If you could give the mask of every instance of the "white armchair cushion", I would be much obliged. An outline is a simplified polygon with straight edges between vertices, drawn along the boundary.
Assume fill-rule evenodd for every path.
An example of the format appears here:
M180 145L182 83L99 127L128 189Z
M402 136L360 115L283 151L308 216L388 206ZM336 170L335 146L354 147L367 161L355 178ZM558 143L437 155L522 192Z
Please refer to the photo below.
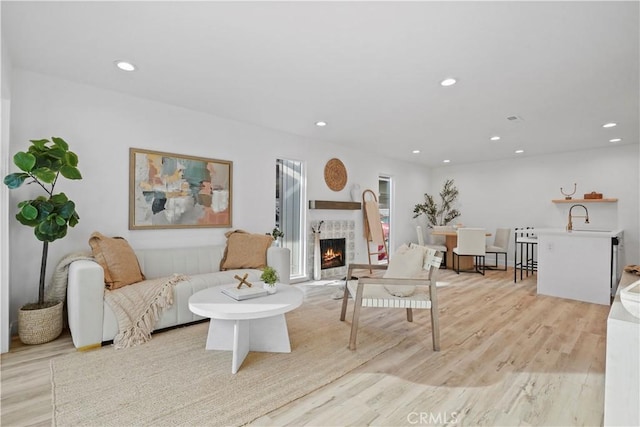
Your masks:
M424 251L418 247L410 248L403 244L390 259L388 267L383 277L386 278L414 278L419 277L423 269ZM385 285L385 289L392 295L400 297L404 297L411 296L415 290L415 286L411 285Z

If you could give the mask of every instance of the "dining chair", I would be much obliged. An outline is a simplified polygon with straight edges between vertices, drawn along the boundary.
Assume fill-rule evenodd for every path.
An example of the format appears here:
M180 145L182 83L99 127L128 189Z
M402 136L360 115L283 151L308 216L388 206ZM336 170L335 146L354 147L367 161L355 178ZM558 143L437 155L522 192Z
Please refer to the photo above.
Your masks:
M488 269L499 269L498 261L499 255L504 255L504 268L499 270L506 271L507 269L507 252L509 244L510 238L511 229L507 228L497 228L493 244L486 246L486 254L495 254L495 264L490 266L485 267Z
M349 295L354 299L354 306L349 343L349 349L356 350L357 334L361 307L391 308L406 308L406 317L408 322L413 322L413 309L429 309L431 316L432 342L434 351L440 351L436 274L442 261L441 252L420 246L415 246L410 248L405 246L397 249L388 264L375 265L363 264L349 264L345 284L340 320L345 321ZM355 280L356 270L373 270L384 271L383 277L359 277Z
M453 265L456 273L460 274L460 257L463 256L469 257L470 256L474 257L474 268L471 270L461 270L464 272L477 272L484 275L485 273L486 239L486 233L484 228L469 228L465 227L457 229L457 246L453 250ZM457 260L457 269L456 267Z

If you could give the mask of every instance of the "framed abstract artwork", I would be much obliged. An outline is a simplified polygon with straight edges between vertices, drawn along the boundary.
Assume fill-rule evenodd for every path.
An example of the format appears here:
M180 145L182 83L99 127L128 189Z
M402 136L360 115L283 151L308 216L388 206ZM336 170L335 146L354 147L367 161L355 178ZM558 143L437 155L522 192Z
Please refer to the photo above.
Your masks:
M156 229L212 227L232 227L232 162L228 161L140 149L130 147L129 229Z

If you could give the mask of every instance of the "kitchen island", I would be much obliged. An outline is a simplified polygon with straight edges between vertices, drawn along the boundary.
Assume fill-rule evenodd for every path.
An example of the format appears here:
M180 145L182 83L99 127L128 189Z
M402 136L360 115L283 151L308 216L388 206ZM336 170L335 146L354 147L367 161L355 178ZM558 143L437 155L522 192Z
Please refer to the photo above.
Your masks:
M613 243L622 240L623 230L599 231L592 230L587 231L556 229L535 229L538 237L538 266L537 289L538 294L546 295L606 305L611 305L612 294L615 295L616 278L618 273L617 258L617 248Z

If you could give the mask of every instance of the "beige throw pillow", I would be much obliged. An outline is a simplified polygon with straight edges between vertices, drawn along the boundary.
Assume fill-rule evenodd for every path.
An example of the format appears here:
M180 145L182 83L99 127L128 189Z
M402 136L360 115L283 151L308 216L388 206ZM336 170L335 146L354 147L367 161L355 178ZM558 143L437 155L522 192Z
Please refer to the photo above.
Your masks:
M91 246L93 255L96 261L103 267L105 284L107 288L111 290L142 281L145 279L139 265L138 260L133 250L127 241L121 237L107 237L98 232L94 232L89 239L89 245Z
M387 270L383 277L386 278L415 278L419 276L422 271L424 254L423 250L419 248L410 248L403 245L391 256ZM400 297L405 297L413 295L416 286L410 285L385 285L385 289L392 295Z
M220 270L242 269L244 268L261 269L267 266L267 250L272 245L273 239L272 235L260 234L254 234L241 230L235 230L225 233L227 240L227 244L223 258L220 265Z

